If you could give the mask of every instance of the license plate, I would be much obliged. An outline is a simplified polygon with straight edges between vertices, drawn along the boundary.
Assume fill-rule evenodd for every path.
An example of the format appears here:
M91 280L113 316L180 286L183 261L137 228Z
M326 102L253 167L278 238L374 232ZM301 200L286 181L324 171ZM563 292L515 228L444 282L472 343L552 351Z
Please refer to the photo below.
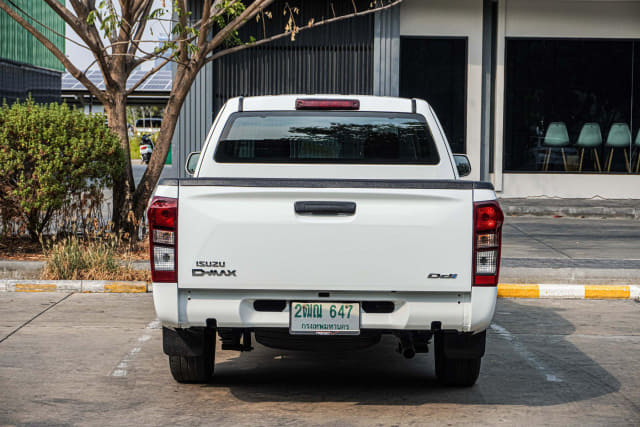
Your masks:
M360 303L321 302L294 302L290 302L290 334L297 334L324 335L359 335L360 331Z

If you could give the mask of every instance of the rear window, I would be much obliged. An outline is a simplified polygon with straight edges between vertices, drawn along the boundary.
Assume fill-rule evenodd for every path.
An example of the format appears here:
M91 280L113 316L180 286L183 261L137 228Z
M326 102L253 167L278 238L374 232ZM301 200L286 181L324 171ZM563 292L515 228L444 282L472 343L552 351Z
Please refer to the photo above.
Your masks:
M218 163L336 163L359 164L437 164L439 159L435 143L423 116L415 114L358 112L298 112L246 112L232 114L223 131L214 158Z

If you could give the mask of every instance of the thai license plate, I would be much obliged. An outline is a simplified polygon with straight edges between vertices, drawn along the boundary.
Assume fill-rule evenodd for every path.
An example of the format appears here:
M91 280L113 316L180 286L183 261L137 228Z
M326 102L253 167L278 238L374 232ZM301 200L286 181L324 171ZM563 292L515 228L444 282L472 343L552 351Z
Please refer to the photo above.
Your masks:
M322 302L296 302L294 301L290 303L290 334L297 334L326 335L359 335L360 331L360 303Z

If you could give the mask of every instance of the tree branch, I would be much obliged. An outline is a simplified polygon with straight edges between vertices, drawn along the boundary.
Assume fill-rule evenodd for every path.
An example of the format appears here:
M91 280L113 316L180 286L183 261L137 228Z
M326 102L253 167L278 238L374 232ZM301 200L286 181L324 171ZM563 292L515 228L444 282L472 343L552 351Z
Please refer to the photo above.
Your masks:
M148 16L150 12L153 2L149 0L147 0L147 3L142 2L140 6L140 10L134 10L134 22L138 22L138 26L134 34L131 45L129 48L129 53L133 56L138 48L138 44L137 40L141 39L147 24L148 20Z
M151 76L157 72L162 68L168 63L171 62L171 58L167 58L159 65L155 67L150 70L137 82L129 89L126 92L127 96L131 94Z
M88 0L86 5L76 0L68 0L71 4L77 16L75 16L64 6L56 0L44 0L61 18L71 26L78 36L82 38L90 49L96 60L102 73L106 83L112 84L113 80L109 72L110 70L106 59L102 51L103 45L102 40L95 25L88 25L87 20L89 12L89 7L93 2Z
M103 92L92 83L85 74L80 71L52 42L15 11L4 2L4 0L0 0L0 8L30 33L52 53L76 79L82 83L95 97L103 103L106 103L106 98Z
M198 40L197 44L199 49L203 49L207 41L207 32L208 25L211 20L212 4L212 0L204 0L203 10L201 20L200 31Z
M223 28L207 43L206 48L202 51L201 55L205 57L222 43L229 35L243 24L247 20L254 17L258 11L267 7L274 1L272 0L256 0L248 6L241 14Z

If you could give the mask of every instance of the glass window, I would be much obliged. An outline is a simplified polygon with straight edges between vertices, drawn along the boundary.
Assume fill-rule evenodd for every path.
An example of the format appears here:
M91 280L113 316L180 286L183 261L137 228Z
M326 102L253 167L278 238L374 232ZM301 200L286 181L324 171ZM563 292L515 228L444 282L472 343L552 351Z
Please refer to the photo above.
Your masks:
M400 85L399 94L403 97L424 99L433 107L441 123L453 152L458 153L466 153L466 84L467 62L467 38L442 38L402 37L400 55Z
M422 116L414 114L358 112L266 112L252 113L246 112L232 115L223 132L215 154L215 161L223 163L310 163L397 164L437 164L439 160L435 144L426 122Z
M640 145L634 147L633 140L638 133L639 85L638 49L639 41L622 40L529 39L507 39L506 62L504 168L507 172L613 173L635 172L632 163Z

